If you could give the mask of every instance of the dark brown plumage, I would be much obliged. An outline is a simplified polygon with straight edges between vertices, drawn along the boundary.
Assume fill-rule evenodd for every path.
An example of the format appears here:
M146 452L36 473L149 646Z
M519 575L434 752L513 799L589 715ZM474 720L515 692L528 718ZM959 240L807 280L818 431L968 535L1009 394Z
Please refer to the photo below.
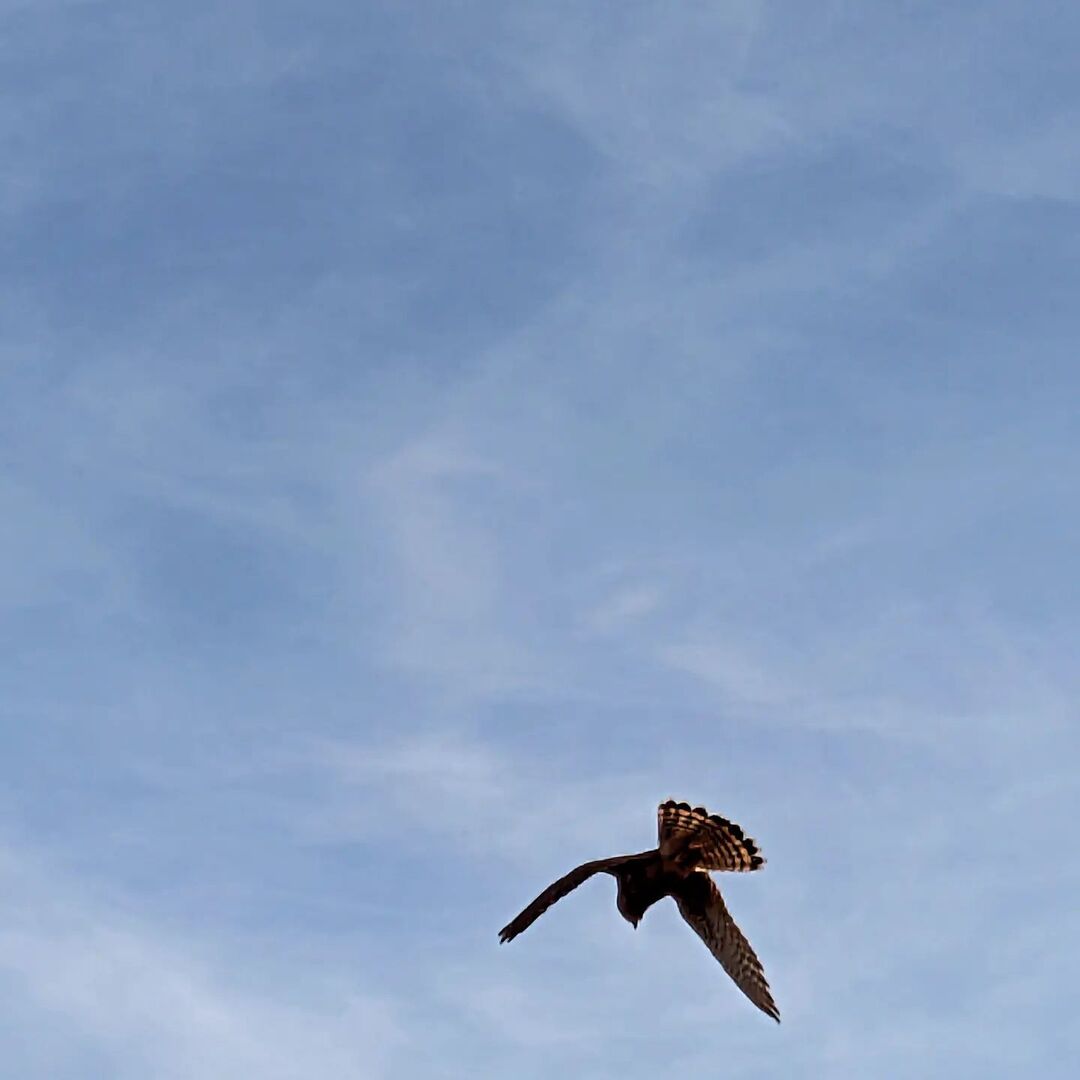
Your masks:
M737 825L717 815L711 815L703 808L669 800L658 807L658 847L644 852L592 861L577 867L548 887L499 933L503 944L515 938L556 902L598 872L607 872L617 879L617 909L635 928L647 909L665 896L673 897L683 917L750 1001L778 1022L780 1018L758 957L731 917L718 889L709 875L710 871L755 871L765 863L756 845Z

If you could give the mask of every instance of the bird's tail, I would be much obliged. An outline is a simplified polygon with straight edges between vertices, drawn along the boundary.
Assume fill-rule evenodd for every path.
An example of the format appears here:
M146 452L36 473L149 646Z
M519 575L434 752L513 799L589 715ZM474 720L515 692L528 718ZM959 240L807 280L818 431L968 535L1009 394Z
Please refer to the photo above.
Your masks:
M659 807L659 837L661 854L668 858L676 858L697 868L720 871L752 871L761 867L765 861L753 839L745 835L740 826L718 815L711 814L703 807L691 808L688 803L669 800Z

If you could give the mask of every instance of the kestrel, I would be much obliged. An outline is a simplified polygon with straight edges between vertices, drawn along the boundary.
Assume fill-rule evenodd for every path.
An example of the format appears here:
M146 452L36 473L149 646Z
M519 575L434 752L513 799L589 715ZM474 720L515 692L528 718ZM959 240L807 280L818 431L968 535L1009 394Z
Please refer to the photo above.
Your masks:
M658 848L639 853L586 862L549 886L500 932L500 942L507 943L531 925L549 907L598 872L611 873L617 880L617 906L620 914L636 928L646 909L667 895L674 899L683 917L750 1001L779 1023L780 1018L759 959L729 913L709 871L755 871L765 863L754 840L744 835L741 827L700 807L692 808L688 803L669 800L658 807Z

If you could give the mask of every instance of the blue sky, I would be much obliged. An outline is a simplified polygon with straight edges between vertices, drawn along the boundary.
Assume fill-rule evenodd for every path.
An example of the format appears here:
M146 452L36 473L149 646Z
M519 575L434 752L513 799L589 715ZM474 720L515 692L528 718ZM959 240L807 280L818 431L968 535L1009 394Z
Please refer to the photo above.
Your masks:
M3 647L0 825L0 1049L12 1076L33 1080L547 1077L1066 1077L1080 1052L1072 1005L1080 942L1077 726L1080 209L1080 10L1004 3L425 4L7 1L1 5L0 571ZM656 803L674 795L741 821L770 859L764 873L722 882L731 908L763 959L785 1021L778 1029L739 996L669 904L632 931L615 913L610 880L592 881L505 949L496 931L543 886L577 862L650 844Z

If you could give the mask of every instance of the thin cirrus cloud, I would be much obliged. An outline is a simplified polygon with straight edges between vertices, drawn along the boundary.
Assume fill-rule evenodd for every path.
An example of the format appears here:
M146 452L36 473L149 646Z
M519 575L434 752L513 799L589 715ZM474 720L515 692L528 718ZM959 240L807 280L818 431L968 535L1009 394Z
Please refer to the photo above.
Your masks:
M7 4L3 21L0 350L5 845L0 967L4 1055L25 1076L280 1076L643 1075L724 1067L734 1076L1065 1076L1078 1048L1066 1010L1075 955L1075 671L1075 257L1076 15L1064 9L1036 18L1012 5L824 8L741 0L674 15L642 4L481 6L441 13L378 3L290 5ZM672 911L656 910L634 934L614 915L608 881L589 882L505 950L494 930L574 863L651 843L655 802L674 794L730 815L759 839L770 863L725 893L765 962L785 1023L765 1033Z
M53 874L9 846L3 852L4 926L0 939L7 994L14 997L27 1027L5 1031L10 1067L28 1075L49 1068L53 1075L85 1075L88 1062L100 1062L114 1076L221 1077L252 1073L284 1080L305 1075L384 1076L385 1054L401 1040L397 1019L382 1002L336 984L322 988L321 1002L299 1001L264 989L244 973L242 958L208 955L204 944L172 940L159 928L149 929L74 882Z

